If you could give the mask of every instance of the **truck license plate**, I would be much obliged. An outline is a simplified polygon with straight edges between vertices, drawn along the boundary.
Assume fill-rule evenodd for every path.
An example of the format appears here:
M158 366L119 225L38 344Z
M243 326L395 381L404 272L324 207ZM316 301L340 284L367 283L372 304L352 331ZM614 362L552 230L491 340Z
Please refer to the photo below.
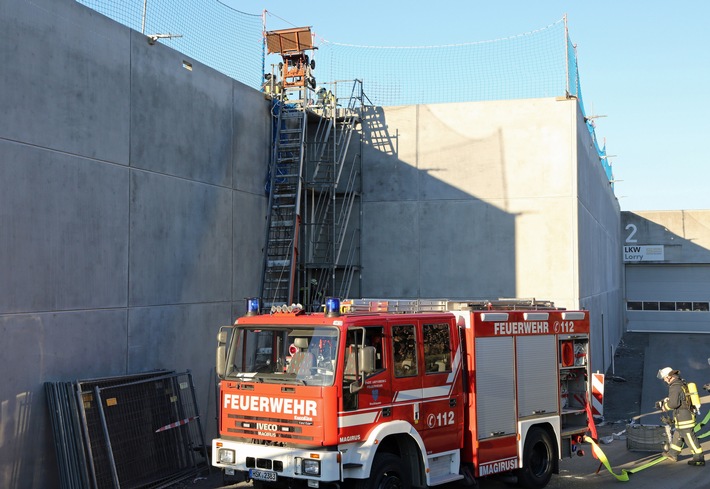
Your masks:
M276 472L263 470L250 469L249 474L250 478L254 480L274 482L277 481L277 476Z

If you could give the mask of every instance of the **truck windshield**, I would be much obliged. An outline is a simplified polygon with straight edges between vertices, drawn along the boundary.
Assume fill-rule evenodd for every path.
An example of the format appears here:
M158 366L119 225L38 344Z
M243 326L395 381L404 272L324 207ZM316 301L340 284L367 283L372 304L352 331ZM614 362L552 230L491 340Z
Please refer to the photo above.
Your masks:
M302 385L328 386L333 384L336 367L339 333L336 328L319 326L305 327L301 325L286 327L282 325L252 327L248 326L238 326L234 329L229 347L226 378L267 383L284 383Z

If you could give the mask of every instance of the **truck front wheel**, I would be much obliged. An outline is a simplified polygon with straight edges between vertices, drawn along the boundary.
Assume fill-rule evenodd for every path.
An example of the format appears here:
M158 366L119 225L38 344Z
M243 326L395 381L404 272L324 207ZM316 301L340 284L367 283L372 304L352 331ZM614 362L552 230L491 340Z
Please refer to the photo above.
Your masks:
M532 427L529 431L526 437L522 459L523 467L517 471L518 479L520 485L528 489L540 489L546 486L551 478L555 453L550 435L547 431L539 427Z
M373 463L371 473L369 479L358 480L354 487L357 489L411 489L411 478L409 473L399 457L395 455L387 453L382 453L377 455Z

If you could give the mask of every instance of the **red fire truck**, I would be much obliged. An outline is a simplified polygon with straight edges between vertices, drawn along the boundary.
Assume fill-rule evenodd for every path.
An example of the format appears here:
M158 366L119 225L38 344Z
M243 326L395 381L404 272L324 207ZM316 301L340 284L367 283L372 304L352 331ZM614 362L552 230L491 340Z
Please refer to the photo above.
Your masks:
M253 480L256 486L319 487L347 483L361 489L434 486L458 480L475 486L477 478L495 474L512 474L523 487L543 488L557 471L560 458L571 456L588 428L589 377L589 312L557 309L552 303L532 300L460 301L436 300L345 300L327 299L324 313L308 313L298 306L275 307L270 314L259 314L260 301L248 299L248 313L230 326L219 329L216 370L220 379L219 438L212 441L212 463L227 476Z

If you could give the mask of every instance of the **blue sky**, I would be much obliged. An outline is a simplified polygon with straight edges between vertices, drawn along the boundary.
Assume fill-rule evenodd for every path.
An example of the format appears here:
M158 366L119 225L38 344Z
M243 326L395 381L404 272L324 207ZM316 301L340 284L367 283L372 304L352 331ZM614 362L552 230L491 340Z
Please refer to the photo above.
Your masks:
M378 46L416 46L467 43L508 37L545 27L567 15L570 37L577 46L582 91L587 115L605 116L596 119L596 133L600 143L606 145L615 176L615 191L623 211L710 209L710 113L709 77L710 73L710 3L682 0L673 2L653 0L541 1L487 0L419 2L360 0L356 2L221 0L226 4L244 12L255 13L267 10L267 30L298 26L311 26L317 37L338 43Z

